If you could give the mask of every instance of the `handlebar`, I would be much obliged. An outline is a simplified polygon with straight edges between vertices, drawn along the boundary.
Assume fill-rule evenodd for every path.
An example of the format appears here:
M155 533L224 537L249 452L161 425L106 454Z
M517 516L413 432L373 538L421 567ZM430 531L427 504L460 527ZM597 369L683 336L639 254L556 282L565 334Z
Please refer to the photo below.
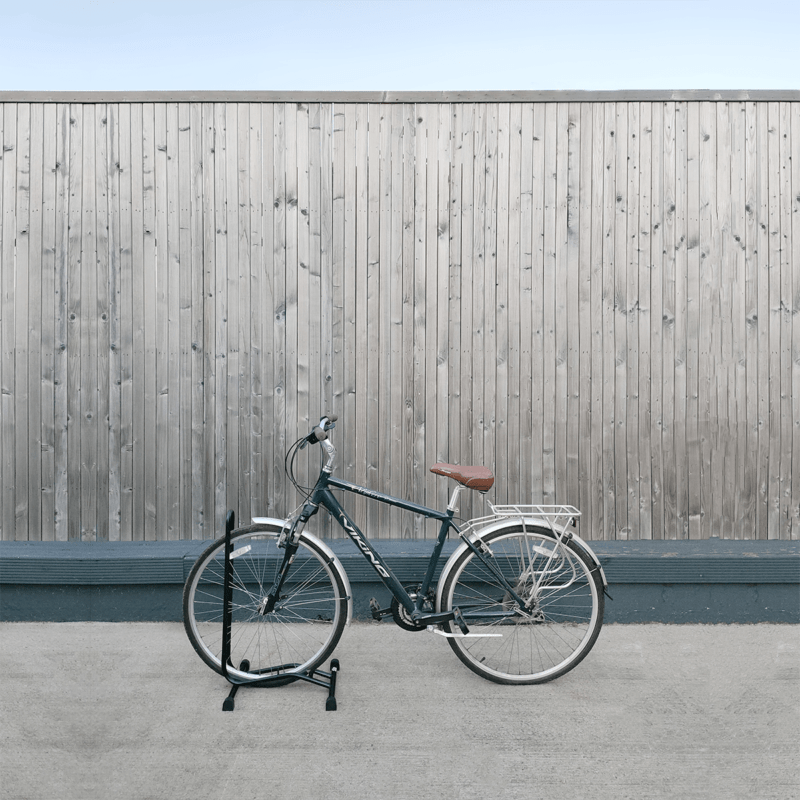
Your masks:
M335 427L338 416L334 414L326 414L321 417L319 424L312 429L301 446L301 450L308 443L315 444L323 441L328 438L328 431Z

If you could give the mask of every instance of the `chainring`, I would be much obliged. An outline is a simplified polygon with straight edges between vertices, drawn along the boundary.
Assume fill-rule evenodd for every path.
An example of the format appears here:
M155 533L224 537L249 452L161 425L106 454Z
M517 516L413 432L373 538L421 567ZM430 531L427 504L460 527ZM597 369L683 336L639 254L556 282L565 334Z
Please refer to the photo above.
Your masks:
M419 623L413 620L405 607L401 605L397 599L393 597L390 604L392 617L395 623L404 630L415 632L426 630L427 626L425 623ZM423 604L423 610L433 613L433 593L429 591ZM419 586L413 587L404 587L408 593L412 601L416 602L418 596Z

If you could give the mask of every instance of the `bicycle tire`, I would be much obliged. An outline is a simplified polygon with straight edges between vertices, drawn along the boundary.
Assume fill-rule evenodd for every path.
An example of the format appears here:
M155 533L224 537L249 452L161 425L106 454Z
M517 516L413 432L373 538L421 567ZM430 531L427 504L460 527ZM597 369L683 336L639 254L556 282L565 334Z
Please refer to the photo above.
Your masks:
M523 599L529 600L533 586L532 575L540 577L538 600L527 612L523 612L500 581L473 550L467 548L444 573L439 610L446 612L458 608L471 633L503 634L499 637L461 638L459 628L453 621L443 624L445 632L457 635L447 639L458 658L472 671L491 681L503 684L536 684L556 679L575 667L591 650L600 632L604 610L603 586L598 571L588 555L574 541L563 543L561 552L554 546L555 538L551 529L513 524L486 534L481 540L487 547L495 564ZM556 552L544 573L552 551Z
M283 675L285 679L272 682L276 686L297 680L292 676L313 671L332 653L346 625L348 598L340 565L326 553L313 538L301 532L297 551L281 596L272 612L262 615L258 608L272 586L285 552L277 545L282 528L276 528L251 530L233 535L231 653L227 672L241 681ZM184 626L190 642L203 661L216 672L223 674L221 661L225 539L219 539L208 547L193 566L184 588L183 601ZM244 660L250 661L246 670L238 669Z

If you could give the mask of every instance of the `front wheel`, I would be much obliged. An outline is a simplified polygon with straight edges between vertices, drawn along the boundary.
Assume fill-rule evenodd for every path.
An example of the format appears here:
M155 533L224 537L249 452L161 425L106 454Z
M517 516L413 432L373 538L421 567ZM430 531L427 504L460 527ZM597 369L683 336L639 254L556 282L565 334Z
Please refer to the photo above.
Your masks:
M322 663L335 648L347 621L348 598L340 568L310 536L300 533L299 546L280 596L270 611L265 613L265 602L286 552L277 545L282 528L245 531L232 537L232 606L230 674L242 680L282 675L290 682L293 674L309 672ZM183 600L184 626L190 642L203 661L214 670L221 673L225 539L219 539L205 550L193 567L185 585Z
M496 634L490 637L459 637L460 629L452 621L444 625L445 631L457 635L447 639L455 653L468 668L485 678L501 684L537 684L557 678L576 666L588 653L597 639L603 621L604 601L601 579L589 557L573 542L558 544L552 530L513 525L481 536L480 555L467 548L443 577L440 605L443 612L458 608L471 634Z

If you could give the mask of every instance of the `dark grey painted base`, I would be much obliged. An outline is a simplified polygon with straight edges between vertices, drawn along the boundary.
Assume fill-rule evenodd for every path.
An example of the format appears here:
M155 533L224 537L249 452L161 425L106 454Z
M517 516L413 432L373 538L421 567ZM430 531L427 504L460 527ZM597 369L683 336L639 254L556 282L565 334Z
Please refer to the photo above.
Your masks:
M605 621L609 623L800 623L800 542L711 540L702 542L591 542L609 579L608 593L614 598L606 602ZM0 543L0 621L181 621L182 586L195 560L208 542L187 541L158 543L26 543L6 542ZM370 619L369 598L375 596L384 607L391 598L370 567L348 540L329 542L342 561L352 584L355 619ZM424 541L386 541L377 545L403 584L410 584L421 576L433 543ZM445 554L451 553L457 543L448 541Z
M800 623L800 591L797 585L765 584L759 585L725 584L626 584L608 586L614 601L606 599L605 623ZM79 586L12 585L0 586L0 621L59 621L182 621L182 587L178 585ZM387 608L391 597L379 583L353 583L354 619L370 620L369 598L374 596Z

